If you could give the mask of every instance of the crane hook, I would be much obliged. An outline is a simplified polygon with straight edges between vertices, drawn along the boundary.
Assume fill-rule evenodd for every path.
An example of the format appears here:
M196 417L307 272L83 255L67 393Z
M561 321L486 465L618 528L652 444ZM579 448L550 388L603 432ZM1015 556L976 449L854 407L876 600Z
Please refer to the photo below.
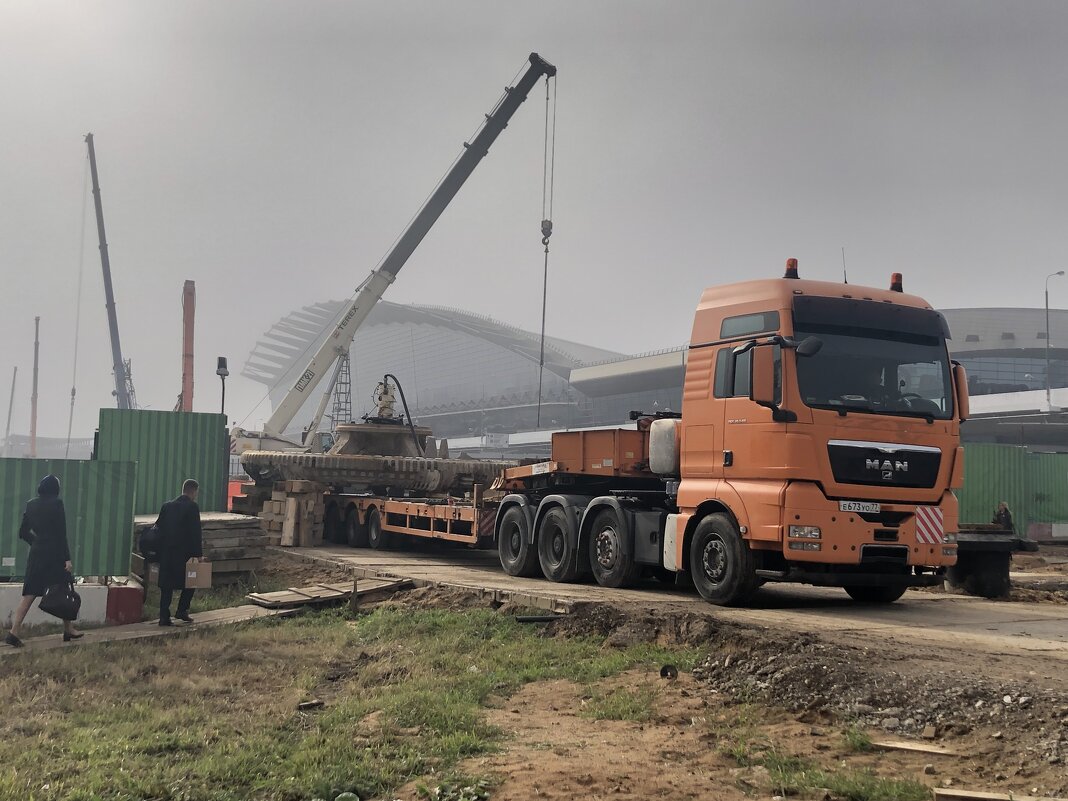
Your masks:
M552 233L552 221L548 219L542 220L541 231L543 235L542 242L543 245L548 246L550 237Z

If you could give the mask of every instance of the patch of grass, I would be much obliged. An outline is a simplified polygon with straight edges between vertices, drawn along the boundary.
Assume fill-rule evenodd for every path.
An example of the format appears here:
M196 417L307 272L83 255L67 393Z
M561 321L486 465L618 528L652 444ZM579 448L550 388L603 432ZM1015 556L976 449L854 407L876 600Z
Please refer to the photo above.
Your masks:
M495 749L502 734L487 723L480 708L490 699L506 697L528 682L559 678L587 684L641 664L657 665L669 661L686 669L697 662L697 650L673 650L646 644L624 649L604 649L603 639L555 639L489 610L454 611L383 608L350 621L344 609L324 609L289 619L274 619L200 631L181 638L116 643L84 649L32 652L0 661L0 761L0 798L71 801L156 799L162 801L304 801L350 791L364 798L381 796L418 777L447 776L460 759ZM326 702L315 712L297 712L296 704L314 697ZM478 787L465 779L441 783L440 787Z
M451 777L450 779L432 788L425 785L419 785L417 791L421 796L429 801L487 801L490 797L490 792L493 786L492 780L484 777L474 779L463 777Z
M653 685L643 685L635 689L617 688L604 691L593 689L591 698L580 714L584 717L599 720L615 720L639 722L646 722L652 719L657 692Z
M778 795L790 796L825 789L845 801L928 801L931 791L924 784L911 780L881 777L868 770L843 769L839 770L824 770L808 760L781 750L760 733L757 727L758 718L751 709L743 707L739 716L730 726L722 723L712 730L720 737L720 751L745 767L761 766L767 770L774 790ZM870 746L870 739L856 729L846 731L847 742Z
M850 751L857 752L870 752L873 748L873 743L870 737L867 733L855 726L850 726L843 734L843 738L845 745Z
M886 778L877 776L869 771L843 770L827 773L818 771L812 775L814 786L828 789L837 797L850 801L927 801L931 795L931 790L922 784L912 780Z

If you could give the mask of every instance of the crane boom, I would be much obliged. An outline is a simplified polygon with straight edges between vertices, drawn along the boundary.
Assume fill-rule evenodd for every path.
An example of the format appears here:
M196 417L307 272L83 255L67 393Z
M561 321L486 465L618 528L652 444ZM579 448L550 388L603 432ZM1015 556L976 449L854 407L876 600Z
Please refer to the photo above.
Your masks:
M529 56L529 66L516 84L506 89L503 97L491 113L486 116L485 123L432 194L376 270L364 281L346 312L264 426L264 434L280 438L285 429L342 353L350 347L356 332L408 259L485 155L492 144L542 76L550 77L556 75L556 67L544 60L536 52Z
M113 363L113 370L115 385L115 395L119 409L129 409L133 407L129 390L128 373L127 365L122 356L108 250L105 232L100 189L98 177L93 134L89 132L85 137L88 149L100 254L102 266Z

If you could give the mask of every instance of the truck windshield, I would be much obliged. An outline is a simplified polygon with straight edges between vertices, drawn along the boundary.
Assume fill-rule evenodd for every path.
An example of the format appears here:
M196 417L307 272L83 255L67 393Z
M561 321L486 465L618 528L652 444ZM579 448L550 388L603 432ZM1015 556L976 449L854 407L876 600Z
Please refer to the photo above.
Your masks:
M823 341L823 346L815 356L797 358L798 383L802 399L808 407L834 409L838 411L948 419L952 416L950 369L944 340L939 337L824 325L795 328L795 339L802 340L809 336L816 336Z

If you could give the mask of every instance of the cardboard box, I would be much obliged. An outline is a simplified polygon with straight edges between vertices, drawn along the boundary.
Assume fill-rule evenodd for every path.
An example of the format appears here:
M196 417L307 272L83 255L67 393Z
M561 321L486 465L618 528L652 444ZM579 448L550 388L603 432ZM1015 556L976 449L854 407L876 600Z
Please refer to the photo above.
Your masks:
M194 559L188 561L185 567L185 588L208 589L212 588L212 564L208 562L199 562ZM134 565L134 574L143 577L146 586L159 586L159 563L150 563L146 565L141 557L135 554L133 559Z

